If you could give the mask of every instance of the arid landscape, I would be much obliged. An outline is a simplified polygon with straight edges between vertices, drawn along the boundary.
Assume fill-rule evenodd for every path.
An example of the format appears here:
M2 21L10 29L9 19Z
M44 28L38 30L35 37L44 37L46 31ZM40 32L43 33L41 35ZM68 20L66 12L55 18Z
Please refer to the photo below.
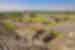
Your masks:
M72 39L74 39L75 37L74 38L75 26L75 12L52 12L44 11L46 12L42 11L41 12L39 11L34 11L30 12L24 11L26 12L8 12L0 13L0 49L3 50L68 50L68 47L72 48L72 50L75 48L74 45L75 47L74 43L75 45L74 41L75 43L75 40ZM73 40L73 43L72 41L69 40ZM72 42L73 44L71 44Z

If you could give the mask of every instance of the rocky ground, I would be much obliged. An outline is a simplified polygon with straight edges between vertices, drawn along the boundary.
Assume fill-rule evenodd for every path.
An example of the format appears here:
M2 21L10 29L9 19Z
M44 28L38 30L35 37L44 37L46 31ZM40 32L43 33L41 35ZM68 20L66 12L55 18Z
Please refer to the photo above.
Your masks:
M3 50L71 50L69 49L74 50L75 50L74 48L75 48L74 44L75 45L74 41L75 43L75 39L74 35L75 37L74 31L75 33L75 22L71 21L63 22L57 24L51 25L44 24L40 23L25 23L21 22L11 21L14 25L15 23L16 29L14 30L9 29L8 31L8 28L6 29L3 24L4 23L0 23L0 49ZM52 32L51 31L59 32L59 36L56 36L56 37L53 35L51 35ZM51 41L48 41L48 38L46 38L49 34L49 40ZM39 31L40 30L42 31ZM47 39L44 39L45 38Z
M66 44L65 44L65 40L64 40L67 37L68 34L67 33L69 33L69 32L74 32L75 31L74 27L75 27L75 23L74 22L65 22L65 23L61 23L54 26L51 26L47 29L54 30L54 31L58 31L61 32L61 34L60 37L59 37L52 41L53 44L49 46L49 50L66 50L62 48L65 48ZM32 36L30 34L28 35L29 37L28 36L29 40L31 40L32 43L35 44L36 46L42 46L42 47L46 47L47 46L48 47L48 45L46 44L43 41L39 40L36 39L36 40L33 41L31 39L34 34L32 34ZM19 25L19 28L21 26L21 29L23 27L24 24L22 24L20 25L20 23L18 24L17 22L16 25ZM21 33L22 32L23 33L23 31L20 30L17 30L17 32ZM35 33L35 31L32 32L32 33L34 32ZM27 37L27 36L24 36L24 37ZM66 37L64 38L65 35ZM41 26L43 26L42 24ZM36 47L34 47L35 49ZM26 31L24 32L25 33ZM46 49L47 50L47 48ZM30 32L31 32L31 31ZM23 34L24 35L24 34ZM46 35L46 34L45 35ZM30 36L29 35L30 35ZM23 37L23 36L22 36ZM31 37L30 37L31 36ZM41 37L41 36L40 36ZM31 44L32 45L32 44ZM67 47L66 47L67 48ZM36 49L37 50L37 49ZM39 50L40 50L40 49ZM68 50L68 49L67 49Z

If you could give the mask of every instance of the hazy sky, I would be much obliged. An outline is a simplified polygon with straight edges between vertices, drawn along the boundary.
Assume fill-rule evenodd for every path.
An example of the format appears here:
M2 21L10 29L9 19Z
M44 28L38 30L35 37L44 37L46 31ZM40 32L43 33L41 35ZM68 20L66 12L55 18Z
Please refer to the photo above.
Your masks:
M15 10L75 10L75 0L0 0L0 11L4 11Z

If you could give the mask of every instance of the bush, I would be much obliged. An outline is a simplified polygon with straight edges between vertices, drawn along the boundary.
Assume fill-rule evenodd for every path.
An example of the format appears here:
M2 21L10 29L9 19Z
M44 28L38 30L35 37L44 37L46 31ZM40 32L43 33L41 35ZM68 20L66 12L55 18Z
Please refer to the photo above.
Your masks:
M16 29L16 27L12 22L7 20L8 21L3 21L3 23L4 27L8 30L12 30Z
M50 34L54 35L55 37L59 37L57 36L61 33L55 31L51 31Z

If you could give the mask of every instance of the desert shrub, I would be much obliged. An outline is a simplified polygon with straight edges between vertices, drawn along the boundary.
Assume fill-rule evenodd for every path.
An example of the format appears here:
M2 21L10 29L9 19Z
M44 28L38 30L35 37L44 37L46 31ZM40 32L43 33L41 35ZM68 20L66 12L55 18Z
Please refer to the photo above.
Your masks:
M7 20L8 21L3 21L3 24L5 28L9 30L13 30L17 28L16 27L12 22Z
M58 36L60 33L56 31L51 31L50 34L54 35L55 37L59 37Z
M64 21L66 21L70 19L69 17L64 17Z
M56 23L60 22L62 20L56 17L54 19Z
M52 31L46 36L45 36L43 40L45 40L43 41L47 43L53 40L57 37L58 37L59 33L54 31Z
M30 16L31 18L36 17L36 14L35 13L31 13Z
M55 25L57 23L54 21L48 21L48 25L50 26L51 25Z

